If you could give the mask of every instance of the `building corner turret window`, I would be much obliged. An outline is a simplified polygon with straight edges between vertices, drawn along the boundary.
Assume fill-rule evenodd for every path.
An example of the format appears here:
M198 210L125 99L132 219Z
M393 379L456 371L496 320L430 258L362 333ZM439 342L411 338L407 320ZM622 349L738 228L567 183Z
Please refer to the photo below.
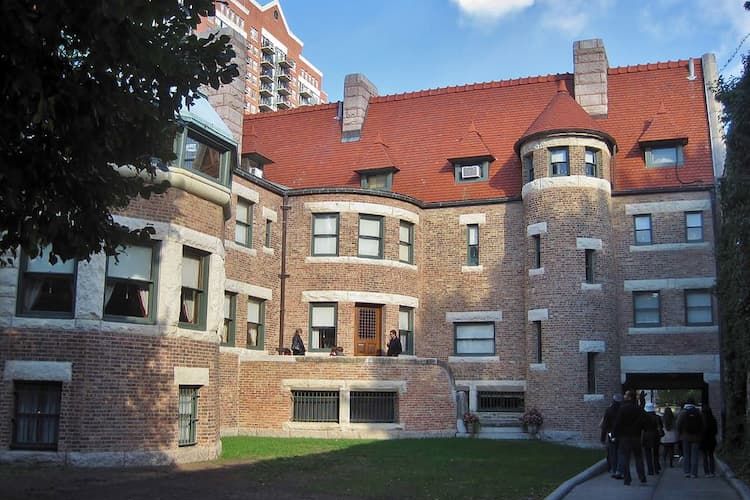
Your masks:
M61 317L72 317L75 309L75 295L77 262L72 259L64 262L58 259L56 263L52 264L48 261L52 246L46 246L35 259L22 254L17 304L17 314L24 316Z
M584 153L585 157L584 162L585 171L585 175L591 177L599 177L599 166L600 151L590 148L586 148Z
M552 176L566 176L570 174L569 169L568 148L566 147L549 148L550 174Z
M185 247L183 251L182 268L182 281L179 326L186 328L204 329L206 322L207 300L209 254Z

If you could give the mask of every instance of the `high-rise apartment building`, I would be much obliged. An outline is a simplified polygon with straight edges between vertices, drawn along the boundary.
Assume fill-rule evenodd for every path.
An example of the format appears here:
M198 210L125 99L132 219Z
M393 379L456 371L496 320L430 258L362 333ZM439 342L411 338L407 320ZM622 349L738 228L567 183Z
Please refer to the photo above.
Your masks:
M240 81L244 82L244 114L279 110L327 102L327 95L322 89L323 73L302 55L303 43L290 29L278 0L262 5L252 0L230 0L226 2L216 2L215 15L204 20L199 27L199 31L207 31L215 29L227 29L235 32L234 43L238 58L244 58L244 64L238 64L241 70ZM244 42L244 47L240 46L240 42Z

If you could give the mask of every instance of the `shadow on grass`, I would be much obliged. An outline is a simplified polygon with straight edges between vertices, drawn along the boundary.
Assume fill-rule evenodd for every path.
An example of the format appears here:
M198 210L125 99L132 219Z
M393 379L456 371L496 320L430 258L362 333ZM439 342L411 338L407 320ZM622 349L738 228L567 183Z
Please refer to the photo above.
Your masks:
M543 498L561 483L601 458L602 451L567 447L542 442L442 439L372 441L248 438L225 438L225 456L222 460L173 468L129 469L49 469L45 471L17 468L10 474L0 474L0 491L10 492L2 498L127 499L169 499L202 498L223 499L246 498L296 499L371 498L427 498L432 499L485 498L532 499Z

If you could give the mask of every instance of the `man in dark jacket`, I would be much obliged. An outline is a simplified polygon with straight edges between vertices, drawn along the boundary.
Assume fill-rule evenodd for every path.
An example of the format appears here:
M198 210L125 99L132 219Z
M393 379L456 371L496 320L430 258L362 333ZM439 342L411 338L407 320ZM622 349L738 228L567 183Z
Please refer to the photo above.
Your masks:
M387 356L391 356L395 357L402 353L402 345L400 339L397 335L396 330L390 330L390 337L387 348Z
M618 464L623 475L625 485L631 485L630 456L634 455L637 474L641 483L646 483L641 442L641 435L644 428L644 410L636 405L636 396L633 390L628 390L625 394L623 403L615 421L614 434L619 443L619 457Z
M613 478L618 476L618 443L613 434L615 421L621 405L623 398L621 394L614 394L612 403L606 410L603 417L601 425L601 434L600 439L601 443L606 445L608 469Z
M678 417L676 425L679 437L682 443L683 453L683 468L685 477L690 477L697 478L698 467L700 448L704 427L704 421L699 409L695 404L695 399L689 398L683 408Z

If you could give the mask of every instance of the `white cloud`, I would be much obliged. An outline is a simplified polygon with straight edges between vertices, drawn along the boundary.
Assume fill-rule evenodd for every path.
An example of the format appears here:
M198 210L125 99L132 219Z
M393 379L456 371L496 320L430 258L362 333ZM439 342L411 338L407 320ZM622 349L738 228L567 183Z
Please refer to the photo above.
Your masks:
M574 37L580 35L589 25L592 19L600 15L604 14L611 4L611 0L542 0L543 13L541 20L545 28L558 31L568 36Z
M484 21L495 21L513 12L525 9L532 6L535 0L452 0L466 16Z

